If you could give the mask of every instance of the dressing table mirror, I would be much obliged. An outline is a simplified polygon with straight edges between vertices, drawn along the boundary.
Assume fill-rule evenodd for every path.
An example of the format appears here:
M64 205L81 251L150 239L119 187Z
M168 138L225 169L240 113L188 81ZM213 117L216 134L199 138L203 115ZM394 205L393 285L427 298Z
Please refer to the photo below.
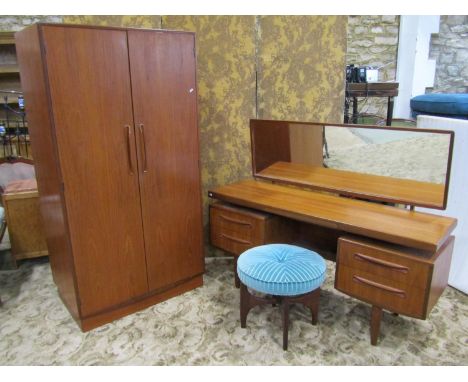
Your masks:
M445 209L447 201L454 133L451 131L414 128L332 124L261 120L252 119L250 123L252 148L252 158L253 174L255 178L320 190L371 201L394 203L438 209Z

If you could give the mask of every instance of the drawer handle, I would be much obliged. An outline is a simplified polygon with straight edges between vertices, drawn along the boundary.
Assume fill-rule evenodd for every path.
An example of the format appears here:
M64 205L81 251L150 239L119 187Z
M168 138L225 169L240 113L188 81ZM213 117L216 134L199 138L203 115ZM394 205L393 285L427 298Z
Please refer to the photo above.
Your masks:
M251 244L251 242L249 241L244 240L227 235L223 233L222 232L221 236L232 241L237 242L243 244Z
M369 262L375 264L398 271L404 273L408 273L409 269L410 268L401 265L386 261L378 259L358 253L355 253L354 256L356 259Z
M366 279L355 275L353 275L353 280L357 282L359 282L363 284L372 286L379 289L395 294L402 298L406 298L406 294L404 290L397 289L372 281Z
M224 215L220 215L221 218L227 221L241 225L244 225L252 227L252 224L248 222L243 221L231 218Z

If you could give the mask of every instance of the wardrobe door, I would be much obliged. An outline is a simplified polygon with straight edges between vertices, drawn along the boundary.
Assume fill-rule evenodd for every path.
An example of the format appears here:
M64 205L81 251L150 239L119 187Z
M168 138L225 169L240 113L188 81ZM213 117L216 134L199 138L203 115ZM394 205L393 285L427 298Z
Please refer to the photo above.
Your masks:
M127 301L148 291L144 247L132 107L128 57L127 36L125 31L74 27L44 26L43 33L48 77L58 153L63 181L64 192L82 316L88 316Z
M149 286L151 290L162 288L202 273L204 269L202 246L202 225L197 114L197 104L194 43L194 33L140 31L128 31L135 127L137 132L137 140L142 207Z

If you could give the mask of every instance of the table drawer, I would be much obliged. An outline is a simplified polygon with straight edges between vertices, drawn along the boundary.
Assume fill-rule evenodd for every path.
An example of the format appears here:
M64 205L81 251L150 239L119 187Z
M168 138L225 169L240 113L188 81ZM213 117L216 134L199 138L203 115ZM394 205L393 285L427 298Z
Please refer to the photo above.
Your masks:
M398 283L397 284L374 273L367 272L361 269L352 268L340 263L337 269L335 283L335 287L339 290L349 295L358 299L394 312L418 318L425 317L426 306L425 289Z
M211 243L215 246L228 252L237 255L252 247L264 244L265 240L265 231L267 215L263 214L257 214L239 209L235 209L231 207L222 205L212 205L210 208L210 229Z
M367 243L347 238L339 238L337 262L340 266L342 265L369 273L377 277L386 279L391 281L393 285L404 286L414 286L422 288L426 287L430 275L431 267L424 257L409 256L406 254L384 246Z

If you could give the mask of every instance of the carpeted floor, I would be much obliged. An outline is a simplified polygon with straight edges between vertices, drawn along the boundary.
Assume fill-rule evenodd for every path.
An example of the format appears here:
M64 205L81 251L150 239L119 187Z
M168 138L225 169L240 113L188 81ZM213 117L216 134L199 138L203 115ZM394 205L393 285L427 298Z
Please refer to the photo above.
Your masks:
M468 296L452 288L447 288L427 320L423 321L384 313L379 346L374 347L369 344L369 306L340 293L333 288L334 263L327 262L328 275L321 297L318 327L310 325L310 313L300 305L292 307L288 351L282 351L281 320L279 310L269 306L253 308L248 317L246 329L241 329L239 321L239 291L233 287L232 261L224 259L208 259L203 287L86 333L81 332L59 299L52 278L48 261L44 258L22 262L18 270L0 271L0 294L4 303L0 310L0 365L464 365L468 364Z

